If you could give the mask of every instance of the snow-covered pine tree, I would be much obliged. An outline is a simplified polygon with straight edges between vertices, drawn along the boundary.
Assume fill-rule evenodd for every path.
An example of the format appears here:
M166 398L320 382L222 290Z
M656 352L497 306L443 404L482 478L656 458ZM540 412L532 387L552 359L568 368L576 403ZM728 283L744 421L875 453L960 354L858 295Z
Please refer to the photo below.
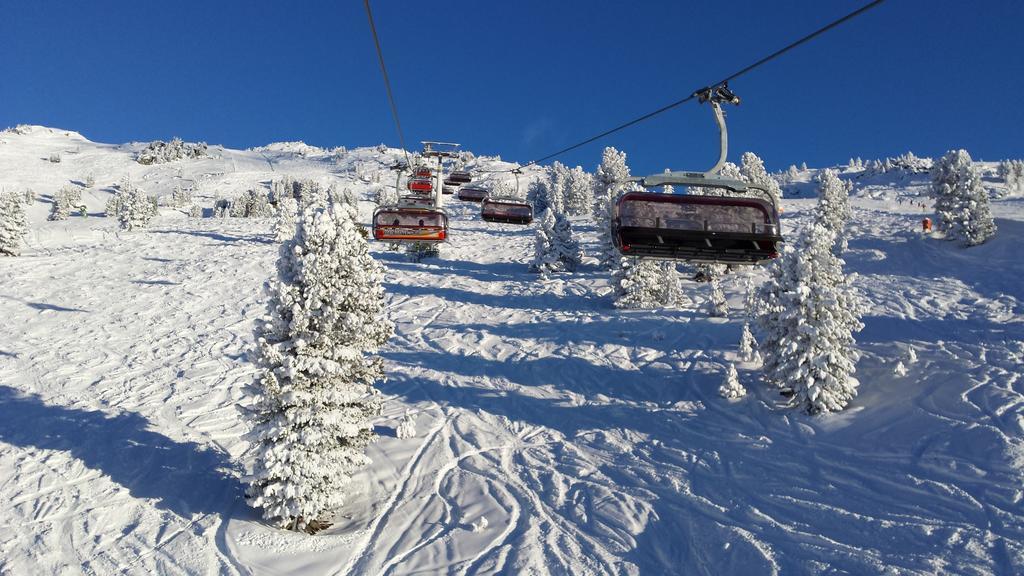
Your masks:
M358 207L358 203L357 199L350 187L340 188L336 183L332 183L328 188L327 193L328 202L334 202L347 204Z
M535 232L535 257L529 267L530 271L543 274L549 272L573 272L582 260L583 254L578 243L574 237L570 221L563 215L550 208L543 213L540 224Z
M120 192L109 197L105 205L105 215L112 218L117 216L119 205L121 200L121 196Z
M682 288L676 264L674 261L667 261L661 263L662 280L658 297L662 307L669 307L674 306L678 303Z
M614 245L611 233L611 221L614 211L615 203L630 174L626 161L626 154L611 147L606 147L603 152L601 163L596 170L594 180L594 219L598 232L598 251L597 256L599 265L605 270L615 270L620 267L621 255Z
M35 191L29 188L24 191L24 204L33 204L36 199Z
M752 152L745 152L741 157L741 162L740 171L747 181L753 184L757 184L765 187L777 207L779 205L782 194L781 188L776 180L766 170L763 162L757 155Z
M728 366L725 379L719 389L719 392L722 397L728 399L736 399L741 398L746 395L747 391L742 385L739 380L739 376L734 364L730 363Z
M180 185L176 185L172 193L172 205L176 208L181 208L189 206L193 200L192 189L190 188L183 189Z
M146 227L155 214L152 202L143 190L131 184L129 180L125 179L117 196L116 209L116 215L121 229L128 231Z
M63 188L53 193L53 204L50 208L50 214L46 219L53 220L67 220L71 214L72 204L72 198L67 188Z
M907 349L906 359L908 364L913 364L918 361L918 357L915 349L911 346Z
M548 209L553 209L556 214L566 214L566 194L569 177L570 172L568 168L556 160L547 170L548 181L546 189L547 193L546 202Z
M12 192L10 193L0 193L0 256L18 256L21 251L21 244L27 230L24 204L21 197Z
M527 188L526 200L533 205L535 214L541 214L546 211L548 206L547 202L548 190L547 178L540 178L530 182Z
M307 207L314 206L319 207L326 206L329 200L327 189L318 182L313 180L301 180L297 182L299 206L304 211Z
M727 300L721 285L721 280L722 274L718 270L720 267L723 271L725 266L719 265L711 265L709 268L713 270L709 277L709 295L706 306L708 315L714 317L728 317L728 307Z
M379 206L392 206L397 204L400 196L398 190L391 186L383 185L377 185L373 194L374 202Z
M296 221L298 214L298 202L292 196L285 196L279 201L277 218L274 229L276 241L283 242L291 238L295 235L296 225Z
M665 273L660 263L650 259L632 258L623 258L620 266L613 275L613 281L617 289L617 296L613 306L618 308L637 309L651 309L658 308L663 305L662 300L665 296Z
M849 194L852 187L850 183L840 180L836 171L832 169L824 169L819 176L818 189L819 199L815 211L815 221L834 232L836 240L833 250L837 256L842 256L848 246L847 226L852 216Z
M896 376L902 377L907 375L908 371L906 367L900 359L895 366L893 371Z
M768 281L761 287L757 321L764 334L761 348L766 355L763 370L766 381L780 388L790 388L793 392L793 402L812 414L842 410L856 394L856 381L851 378L859 355L854 348L854 333L862 329L860 301L843 272L843 262L831 250L835 241L832 232L820 224L813 223L801 236L796 250L790 250L772 266Z
M579 166L568 171L565 195L565 208L568 214L577 216L591 213L594 200L593 196L594 182L594 177Z
M202 218L203 212L202 208L196 204L192 204L188 209L188 213L189 217L194 218Z
M288 529L313 532L325 525L330 512L345 503L345 487L355 472L369 462L364 449L374 437L372 419L380 413L380 395L372 385L384 376L381 358L373 356L392 334L392 325L382 317L384 309L383 267L370 256L366 242L359 233L356 210L349 205L335 204L304 210L294 237L281 245L276 279L269 284L269 314L257 327L256 363L261 372L253 386L257 400L249 413L254 427L249 436L257 450L248 495L250 505L261 510L264 518Z
M988 196L981 184L981 178L966 150L961 149L948 152L935 164L932 173L931 194L933 198L939 227L945 233L947 238L958 240L967 247L984 243L996 233L996 227L990 209Z
M410 411L407 410L405 414L395 430L397 439L404 439L413 438L417 436L416 426L416 422Z
M751 332L749 322L745 321L743 325L739 347L739 358L744 362L760 363L762 361L758 349L758 345L756 340Z
M438 257L440 254L440 248L438 243L422 242L415 242L411 243L407 243L405 247L408 259L413 262L420 262L425 259Z

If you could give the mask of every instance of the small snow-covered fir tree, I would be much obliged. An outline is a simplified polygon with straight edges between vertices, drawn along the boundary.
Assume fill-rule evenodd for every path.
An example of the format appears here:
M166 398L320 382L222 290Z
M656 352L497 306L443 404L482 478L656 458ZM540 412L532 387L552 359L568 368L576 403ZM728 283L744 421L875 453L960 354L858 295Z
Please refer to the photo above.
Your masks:
M394 187L383 185L377 185L373 195L375 203L379 206L392 206L398 203L400 195L398 191Z
M413 262L420 262L429 258L437 258L440 254L440 248L438 243L424 242L415 242L411 243L407 243L405 247L408 259Z
M739 347L739 354L740 360L744 362L761 363L761 358L757 342L750 329L749 322L745 321L743 325Z
M915 349L912 346L908 348L906 355L906 359L908 364L913 364L918 361L918 357Z
M54 221L65 220L69 218L73 207L75 207L74 200L74 195L68 187L62 187L53 194L53 200L48 220Z
M146 227L156 213L152 202L143 190L131 184L129 180L125 179L117 196L116 207L116 215L121 229L128 231Z
M729 363L727 370L725 379L719 389L719 392L722 397L728 399L736 399L744 397L747 392L740 382L738 374L734 364Z
M682 287L675 261L667 261L660 264L661 269L662 279L658 296L659 301L663 307L668 307L675 306L678 302Z
M395 430L397 439L403 439L414 438L417 434L415 419L409 411L407 410L405 414Z
M714 317L728 317L728 307L727 300L721 285L721 276L723 275L716 270L710 275L709 282L709 295L706 306L708 315ZM711 265L713 270L719 267L724 268L724 266L718 265Z
M594 220L598 231L597 248L598 265L607 270L615 270L620 267L621 254L614 245L611 233L611 221L616 201L631 174L626 163L626 154L611 147L606 147L603 152L601 163L596 170L594 180Z
M182 208L191 205L193 200L192 188L183 188L179 185L176 185L172 193L172 205L176 208Z
M904 364L901 360L897 362L894 368L894 374L897 376L902 377L907 375L908 371Z
M836 171L831 169L825 169L819 176L818 194L819 198L815 211L815 221L829 229L834 233L836 240L833 250L837 256L842 256L848 246L847 226L852 216L852 211L849 198L851 183L840 180Z
M741 162L740 171L747 181L753 184L757 184L765 187L777 207L779 205L782 194L781 188L776 180L767 171L762 160L757 155L752 152L745 152L741 157Z
M860 323L861 303L842 270L843 261L833 253L834 236L830 230L814 222L801 236L796 250L789 249L772 267L768 281L762 285L757 306L757 321L764 333L761 349L765 355L763 371L766 382L793 390L793 402L812 414L842 410L856 394L856 381L852 379L858 354L854 347L854 334L864 326Z
M936 211L939 229L945 232L947 238L957 240L967 247L982 244L996 233L996 227L990 209L988 196L981 184L981 178L966 150L961 149L948 152L935 164L932 173L931 193Z
M296 228L296 221L298 214L298 203L293 196L285 196L278 202L278 214L274 229L276 240L282 242L288 240L294 236Z
M539 225L535 232L535 256L533 261L530 265L530 271L543 274L549 272L573 272L581 262L583 254L578 243L573 234L570 221L562 214L555 212L552 207L544 212Z
M202 208L199 205L193 204L188 208L188 213L189 217L194 218L202 218L203 214Z
M665 292L664 286L665 276L664 270L660 264L654 260L635 258L624 258L620 266L612 277L617 289L617 295L614 305L619 308L638 309L652 309L661 307Z
M255 383L256 403L250 412L256 456L248 494L249 504L261 510L264 518L288 529L313 532L325 525L329 513L344 503L346 485L357 470L369 463L364 449L374 437L372 419L379 414L381 399L373 384L383 377L382 360L374 355L392 334L392 325L382 317L384 309L383 268L368 253L367 243L359 233L356 210L349 205L333 204L323 208L307 208L300 217L295 236L281 245L276 279L270 283L269 316L258 324L256 362L261 371Z
M121 200L121 194L117 193L109 197L105 205L105 215L112 218L117 216L118 210Z
M24 204L33 204L36 199L35 191L29 188L25 190L24 195Z
M20 196L13 193L0 193L0 256L18 256L21 251L21 243L27 231L25 209Z

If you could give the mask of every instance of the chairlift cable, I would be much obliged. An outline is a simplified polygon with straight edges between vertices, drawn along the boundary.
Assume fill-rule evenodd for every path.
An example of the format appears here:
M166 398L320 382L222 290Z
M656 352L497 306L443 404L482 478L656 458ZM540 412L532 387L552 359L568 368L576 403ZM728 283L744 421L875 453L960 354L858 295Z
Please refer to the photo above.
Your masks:
M536 165L547 160L551 159L656 116L697 98L702 91L726 85L729 81L733 80L771 61L805 43L872 9L886 0L874 0L860 8L810 33L774 52L735 72L716 83L697 90L686 97L678 100L577 143L527 163L519 168ZM510 170L492 171L492 173L509 172Z
M364 0L364 4L375 45L391 109L396 126L402 150L405 156L407 166L412 166L404 141L404 137L401 126L395 100L386 67L377 31L375 25L369 0Z

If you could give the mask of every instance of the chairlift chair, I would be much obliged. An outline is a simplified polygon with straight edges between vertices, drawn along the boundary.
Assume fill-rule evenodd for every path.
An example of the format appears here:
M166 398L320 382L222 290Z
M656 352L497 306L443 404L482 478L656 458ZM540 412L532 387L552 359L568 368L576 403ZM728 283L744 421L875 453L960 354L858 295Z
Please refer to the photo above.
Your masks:
M510 198L485 197L481 203L481 219L490 222L497 222L521 225L529 225L533 220L533 206L528 202Z
M454 184L465 184L471 182L472 180L471 174L467 171L457 170L451 173L446 180L450 180Z
M424 242L433 243L446 241L448 232L448 220L447 215L443 210L425 206L391 206L379 208L374 212L372 222L374 239L379 241L398 242Z
M413 172L413 178L422 178L427 179L431 178L432 174L432 170L427 167L417 167Z
M447 195L451 195L455 193L456 189L454 186L448 185L447 184L442 186L442 194Z
M462 186L458 191L458 199L463 201L474 202L482 202L487 197L489 193L487 190L477 187Z
M739 104L739 99L724 85L697 91L700 102L710 102L720 133L720 156L717 164L708 172L667 172L630 180L646 188L674 185L707 190L723 191L725 195L691 194L667 194L635 191L623 194L616 202L611 227L613 243L623 255L699 262L755 264L778 256L782 238L779 217L779 208L766 189L758 185L719 177L718 172L725 161L727 150L727 133L720 102Z
M427 178L414 178L409 181L407 186L408 190L415 192L422 192L429 193L433 191L433 184L431 180Z

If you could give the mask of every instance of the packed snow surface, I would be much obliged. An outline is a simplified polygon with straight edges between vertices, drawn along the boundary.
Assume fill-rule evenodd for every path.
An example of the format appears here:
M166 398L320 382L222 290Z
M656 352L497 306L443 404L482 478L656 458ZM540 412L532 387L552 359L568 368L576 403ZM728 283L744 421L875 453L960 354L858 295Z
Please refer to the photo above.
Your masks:
M146 230L124 233L101 212L116 183L126 176L149 193L167 197L177 184L194 185L204 208L285 175L348 185L362 197L361 219L368 222L373 181L392 182L387 167L400 152L371 148L327 151L293 143L241 152L210 146L209 157L143 166L133 160L144 144L117 146L93 143L76 133L36 126L0 133L0 188L36 191L24 255L0 260L0 573L8 574L876 574L1024 574L1024 287L1020 248L1024 231L1024 200L994 200L998 234L986 244L968 249L919 234L927 176L876 178L855 191L846 267L869 304L858 343L859 394L843 413L815 418L791 410L736 353L743 325L744 279L763 280L763 268L747 268L724 276L730 316L710 319L703 310L709 286L685 281L679 304L669 310L631 311L615 309L608 276L589 258L572 274L535 275L526 270L533 253L533 229L481 222L477 205L451 201L452 233L439 258L415 263L375 242L372 253L387 269L388 314L397 330L383 352L388 378L378 385L387 399L369 455L374 463L357 475L330 528L312 537L264 525L243 500L242 464L248 458L238 406L248 405L254 321L266 312L263 285L273 273L277 252L270 219L192 218L167 206ZM54 191L89 174L97 183L82 192L89 216L46 222ZM814 201L807 192L783 203L786 234L805 224ZM726 401L717 392L733 362L748 396ZM572 221L588 250L598 234L587 218ZM508 167L497 159L478 159L474 167Z

